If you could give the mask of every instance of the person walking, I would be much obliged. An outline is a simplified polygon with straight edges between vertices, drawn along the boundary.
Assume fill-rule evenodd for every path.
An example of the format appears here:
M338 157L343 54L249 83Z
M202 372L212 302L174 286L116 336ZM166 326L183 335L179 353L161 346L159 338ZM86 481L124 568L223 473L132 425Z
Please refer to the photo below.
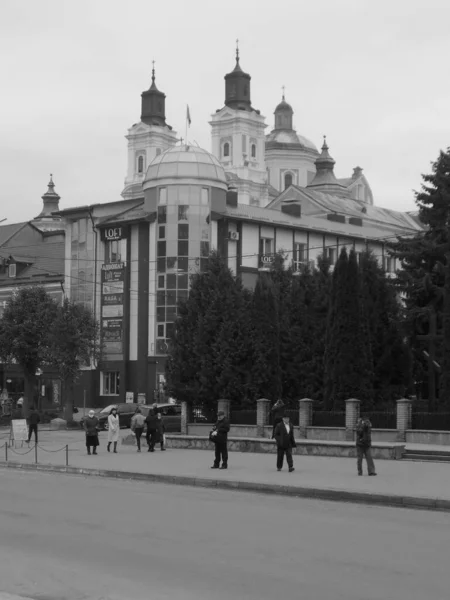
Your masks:
M228 433L230 429L230 424L223 411L218 411L218 419L214 427L213 438L215 446L215 459L212 469L228 469L228 450L227 445L228 437ZM219 465L222 459L222 466Z
M156 443L158 428L159 428L158 423L157 411L154 407L149 413L145 421L147 426L146 439L148 446L148 452L154 452L154 448Z
M31 440L31 436L34 431L35 444L38 444L38 425L40 422L40 417L35 407L32 407L29 415L28 422L29 427L28 438L28 444Z
M131 420L131 431L135 434L137 446L137 452L141 452L141 437L144 430L145 423L145 419L139 407L137 407L134 415Z
M364 456L367 462L368 474L370 476L375 476L377 475L371 451L371 428L372 428L370 420L366 416L358 419L356 430L357 467L359 477L363 475L362 463Z
M278 399L274 405L271 410L273 422L272 439L276 438L275 437L275 431L278 424L282 422L285 412L285 405L282 400L283 399Z
M113 407L108 418L108 440L107 451L110 452L111 443L115 444L114 445L114 453L117 453L117 444L119 440L120 426L119 416L116 407Z
M161 452L166 450L165 445L165 426L164 421L160 412L157 413L158 434Z
M95 414L94 410L90 410L88 416L84 421L83 425L85 430L86 436L86 440L87 454L91 456L91 447L93 451L93 455L97 455L97 447L99 446L98 429L98 424L99 422Z
M277 426L275 430L275 438L277 445L277 470L281 472L283 465L285 455L290 473L294 471L292 453L292 449L297 447L294 436L294 429L290 421L289 416L284 416L281 422Z

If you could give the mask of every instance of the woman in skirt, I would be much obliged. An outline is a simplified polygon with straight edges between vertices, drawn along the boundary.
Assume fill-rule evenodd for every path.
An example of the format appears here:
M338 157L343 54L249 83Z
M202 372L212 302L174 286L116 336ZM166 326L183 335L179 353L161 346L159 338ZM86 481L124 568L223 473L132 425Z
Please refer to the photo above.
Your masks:
M86 434L86 440L87 454L90 455L91 453L91 447L93 450L93 454L96 455L97 453L97 447L99 446L98 433L98 421L93 410L90 410L88 416L84 422L84 427Z
M119 417L115 406L111 411L108 417L108 443L107 448L108 452L110 452L111 443L115 444L114 445L114 453L117 453L117 444L119 440L119 434L120 430Z

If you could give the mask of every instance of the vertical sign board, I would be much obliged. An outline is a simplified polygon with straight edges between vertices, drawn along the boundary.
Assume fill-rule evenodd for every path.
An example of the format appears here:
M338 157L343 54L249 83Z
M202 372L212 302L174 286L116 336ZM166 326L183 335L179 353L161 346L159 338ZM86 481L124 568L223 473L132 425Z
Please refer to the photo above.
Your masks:
M125 263L113 263L102 265L102 303L101 333L106 355L116 355L115 358L119 359L119 355L123 355L124 349L123 328L125 268Z
M27 423L26 419L15 419L11 420L10 441L14 442L17 441L28 441L28 430Z

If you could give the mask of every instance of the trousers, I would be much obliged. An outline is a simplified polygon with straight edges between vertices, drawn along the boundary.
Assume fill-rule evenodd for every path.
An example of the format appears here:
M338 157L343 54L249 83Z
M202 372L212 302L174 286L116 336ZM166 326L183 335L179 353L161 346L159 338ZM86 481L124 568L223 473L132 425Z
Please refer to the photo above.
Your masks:
M146 439L148 446L151 451L153 451L156 443L157 431L155 430L151 430L146 432Z
M140 450L141 448L141 437L143 432L143 428L136 428L134 432L135 434L137 446L137 449Z
M215 455L214 466L219 467L221 459L223 466L227 466L228 460L228 455L227 442L220 442L215 444Z
M38 442L38 425L36 424L30 424L29 426L28 443L31 439L32 434L34 431L35 441L36 445Z
M284 456L286 456L286 460L289 468L293 467L292 448L284 448L278 447L277 450L277 469L282 469L284 460Z
M362 466L363 458L365 457L367 464L368 472L370 476L371 473L375 473L375 467L371 452L371 447L363 447L357 446L357 465L358 473L362 475Z

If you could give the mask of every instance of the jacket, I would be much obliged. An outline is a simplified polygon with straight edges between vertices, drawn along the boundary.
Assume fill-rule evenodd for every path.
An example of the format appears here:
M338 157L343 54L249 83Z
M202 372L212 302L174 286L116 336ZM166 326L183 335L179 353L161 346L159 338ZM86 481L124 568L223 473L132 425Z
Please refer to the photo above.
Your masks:
M273 420L274 424L281 421L285 414L285 407L284 403L281 402L280 404L277 404L272 407L271 412L273 416Z
M39 422L40 424L40 418L39 414L35 411L34 411L30 413L29 418L29 424L32 425L37 425Z
M132 431L134 432L136 428L137 429L143 429L145 424L145 418L141 413L137 413L132 417L130 426Z
M368 421L364 421L356 427L356 446L363 448L371 448L371 423Z
M163 435L165 431L165 426L163 418L159 419L158 420L158 430L161 436L162 435Z
M228 433L230 429L230 425L229 420L225 418L217 421L215 426L215 430L217 434L214 438L214 442L222 444L227 442Z
M97 432L97 427L99 422L97 418L95 416L93 417L87 417L84 422L84 427L86 434L86 435L91 436L97 435L98 431Z
M296 444L294 436L294 428L292 424L289 425L290 429L289 434L283 421L276 426L274 435L278 448L287 449L292 448L296 448Z
M156 412L152 411L150 411L145 421L147 425L147 430L150 431L157 431L158 429L158 420Z

